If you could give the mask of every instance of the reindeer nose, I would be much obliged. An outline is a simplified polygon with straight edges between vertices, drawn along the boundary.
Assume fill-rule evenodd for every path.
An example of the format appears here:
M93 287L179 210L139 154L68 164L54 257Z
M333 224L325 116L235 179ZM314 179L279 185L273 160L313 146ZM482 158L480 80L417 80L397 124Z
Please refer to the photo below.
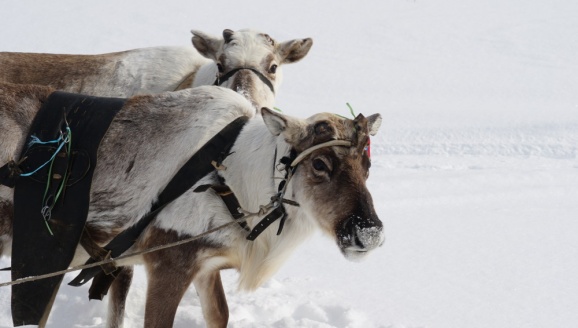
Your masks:
M357 215L351 215L345 223L348 231L350 231L351 235L354 239L354 245L361 251L368 251L380 246L383 244L385 237L383 231L383 223L377 218L365 217L361 217Z

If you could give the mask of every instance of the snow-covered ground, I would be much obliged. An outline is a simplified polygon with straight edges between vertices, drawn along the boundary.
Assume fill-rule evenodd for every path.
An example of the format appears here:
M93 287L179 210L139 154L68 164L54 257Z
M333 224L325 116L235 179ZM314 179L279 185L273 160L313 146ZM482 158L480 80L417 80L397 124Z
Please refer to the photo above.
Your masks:
M386 226L387 242L362 263L346 262L330 239L318 235L302 246L274 278L253 294L235 292L235 272L224 272L224 281L231 312L230 327L393 327L492 327L578 327L578 18L578 2L569 0L531 1L418 0L352 1L347 2L298 0L280 3L262 0L250 1L102 1L91 3L70 0L43 2L28 0L4 0L0 14L0 51L24 51L74 53L98 53L150 46L190 44L190 28L218 34L225 28L237 29L249 27L265 31L279 40L312 36L315 46L302 62L284 67L285 81L276 103L284 112L303 117L320 110L348 114L347 101L360 113L382 113L385 121L378 136L372 140L373 165L368 183L378 214ZM105 302L87 302L87 290L63 286L49 322L49 327L104 327ZM130 292L125 327L139 327L143 325L145 277L141 267ZM184 297L174 327L204 327L198 301L192 288ZM9 288L0 289L0 327L11 327ZM8 273L0 273L0 282L9 280ZM9 259L1 259L0 266L9 266Z

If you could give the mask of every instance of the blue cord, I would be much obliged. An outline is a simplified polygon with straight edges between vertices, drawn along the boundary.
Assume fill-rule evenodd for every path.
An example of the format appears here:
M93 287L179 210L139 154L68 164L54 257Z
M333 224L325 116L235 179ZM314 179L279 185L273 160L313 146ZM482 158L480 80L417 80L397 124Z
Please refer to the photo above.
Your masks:
M57 143L61 141L62 139L62 135L57 139L49 141L42 141L37 137L33 135L32 137L31 135L31 140L28 144L28 148L29 147L35 144L46 144Z
M67 127L66 137L63 140L62 135L58 138L58 139L50 141L44 141L46 142L40 141L37 137L33 136L33 140L28 144L30 145L38 143L41 144L46 144L59 142L59 146L58 147L49 160L43 164L33 171L28 173L23 173L19 176L27 177L32 175L37 172L49 163L53 161L55 157L60 151L65 144L69 142L70 138L70 136L69 138L71 132L69 127Z

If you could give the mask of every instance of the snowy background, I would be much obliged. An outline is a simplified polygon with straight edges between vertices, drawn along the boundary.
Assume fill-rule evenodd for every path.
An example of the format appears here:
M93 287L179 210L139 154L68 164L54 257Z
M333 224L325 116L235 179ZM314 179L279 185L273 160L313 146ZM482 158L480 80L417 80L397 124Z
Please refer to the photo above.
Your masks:
M235 292L235 272L223 273L230 310L230 327L324 328L333 327L438 327L578 327L578 3L574 0L458 0L308 1L239 1L147 0L86 2L75 0L59 1L3 0L0 12L0 51L75 53L101 53L158 45L190 45L190 28L219 35L224 28L238 29L248 27L267 32L279 41L312 36L315 46L301 63L284 66L285 80L276 103L284 112L303 117L322 110L348 115L347 101L360 113L382 113L384 120L380 133L372 141L373 166L368 184L379 215L385 225L387 242L362 263L347 262L330 239L317 235L301 248L272 280L253 294ZM86 289L61 288L48 327L104 327L105 303L87 300ZM144 313L145 277L141 266L130 292L125 327L142 327ZM184 297L174 327L204 327L198 301L192 288ZM0 327L11 327L8 287L0 290ZM0 281L7 281L10 275L1 273ZM0 266L9 266L9 259L3 258Z

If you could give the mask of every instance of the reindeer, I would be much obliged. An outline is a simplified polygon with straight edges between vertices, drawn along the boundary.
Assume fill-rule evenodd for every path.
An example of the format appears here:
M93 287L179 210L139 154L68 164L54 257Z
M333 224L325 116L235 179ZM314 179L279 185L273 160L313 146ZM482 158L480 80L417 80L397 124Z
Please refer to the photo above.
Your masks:
M60 90L95 96L124 98L140 94L147 94L178 90L198 86L215 84L230 88L244 95L259 109L263 106L272 107L282 79L282 65L296 62L306 56L312 45L312 39L308 38L291 40L279 43L267 34L247 29L236 31L224 29L221 39L193 29L192 47L157 47L136 49L120 52L95 55L82 55L0 52L0 82L44 85Z
M160 47L136 49L122 52L94 55L74 55L0 52L0 82L44 85L60 90L96 96L113 97L129 97L135 95L156 93L213 84L229 88L243 95L253 104L257 114L262 106L272 107L282 80L282 65L299 61L307 55L313 43L311 38L291 40L279 43L267 34L247 29L236 31L224 29L221 39L194 29L192 41L194 48L184 47ZM110 306L116 314L109 317L108 327L121 327L125 300L132 277L132 269L127 268L112 286L112 292Z
M152 224L143 233L128 253L197 235L209 229L234 220L231 213L216 190L225 185L235 194L242 212L256 214L245 218L246 226L232 225L193 242L117 262L119 266L145 263L148 279L144 327L166 327L172 325L177 307L185 291L192 281L199 296L208 327L226 327L228 320L228 309L219 270L234 269L239 271L239 287L243 290L255 290L275 273L295 248L318 227L333 239L345 257L352 260L360 259L384 243L383 227L374 210L371 196L365 184L369 174L370 160L365 149L370 135L377 133L382 119L377 113L366 118L361 115L352 120L328 113L317 114L305 119L286 116L264 107L257 116L253 107L244 97L230 90L216 87L200 87L176 92L136 96L128 100L114 119L101 144L90 193L90 207L86 226L99 244L104 245L122 230L133 224L150 210L151 205L178 170L208 139L228 123L241 116L250 117L228 155L215 171L202 178L191 189L164 208ZM0 163L5 163L19 155L26 142L27 130L40 106L53 90L38 86L1 85L0 92ZM0 251L9 254L11 242L10 229L13 218L12 189L0 185ZM273 211L282 210L283 214L268 230L262 228ZM117 309L113 307L108 315L116 318L108 324L120 324ZM87 258L80 247L72 266Z

